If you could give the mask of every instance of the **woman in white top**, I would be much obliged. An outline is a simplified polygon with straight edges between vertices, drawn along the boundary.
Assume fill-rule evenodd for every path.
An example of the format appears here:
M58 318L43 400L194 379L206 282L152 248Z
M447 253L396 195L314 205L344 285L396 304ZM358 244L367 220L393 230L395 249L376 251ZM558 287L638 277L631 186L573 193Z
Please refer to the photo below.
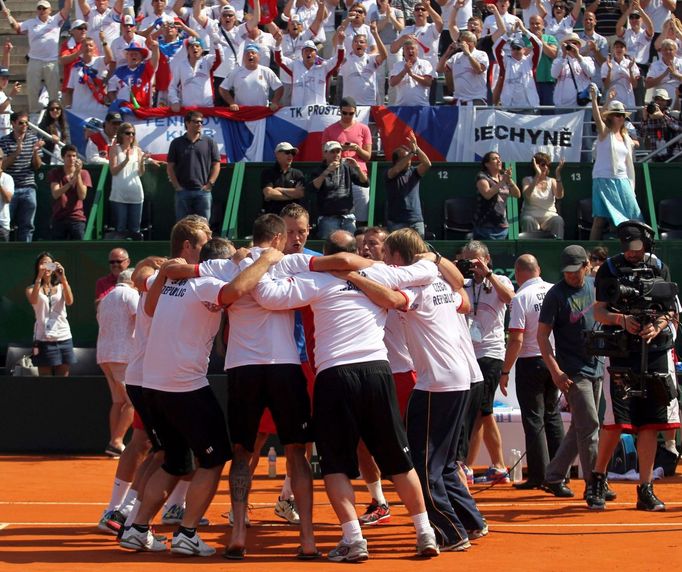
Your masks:
M553 233L559 240L564 238L564 221L557 211L556 200L564 197L564 191L561 179L561 172L564 163L563 158L555 170L555 178L549 176L551 159L548 154L540 152L533 155L532 162L535 175L531 177L525 177L522 182L523 203L520 221L522 232L529 232L543 230Z
M143 186L140 177L145 173L145 162L146 156L137 144L135 136L135 127L131 124L126 122L121 124L109 150L109 167L112 175L110 202L116 233L124 233L139 234L144 196Z
M604 87L608 90L615 90L615 95L612 99L620 101L624 103L625 107L631 109L635 107L635 97L634 90L637 86L640 76L639 68L633 58L626 54L626 43L624 39L617 38L614 42L611 54L601 66L601 76L604 83Z
M43 252L36 258L33 284L26 288L26 295L35 312L33 364L38 367L40 376L69 376L69 365L75 362L71 332L67 317L66 307L73 304L74 298L62 265L48 252Z
M539 14L544 18L545 24L545 33L554 36L560 42L567 35L573 33L573 27L581 13L582 5L582 0L577 0L575 3L571 12L569 12L567 4L561 1L556 1L552 6L551 14L547 14L545 8L540 4L537 6Z
M614 228L623 221L633 219L642 220L641 210L637 204L634 187L633 143L625 127L626 118L631 114L626 112L623 104L616 100L611 100L605 110L600 111L597 101L597 88L593 83L590 89L592 100L592 112L598 136L596 144L596 156L593 168L592 200L593 224L590 234L590 240L600 240L608 219Z

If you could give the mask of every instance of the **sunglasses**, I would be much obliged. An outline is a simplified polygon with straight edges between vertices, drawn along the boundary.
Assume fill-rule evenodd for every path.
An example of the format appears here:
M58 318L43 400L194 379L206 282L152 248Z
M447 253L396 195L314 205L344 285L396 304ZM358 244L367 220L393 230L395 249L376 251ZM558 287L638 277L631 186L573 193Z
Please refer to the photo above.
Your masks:
M61 111L61 107L51 107L50 106L49 111Z
M629 19L641 19L641 16L638 14L631 14L630 16L629 14Z
M293 150L282 150L278 152L280 152L284 154L289 155L295 156L296 154L297 153Z
M39 11L44 11L48 9L47 7L42 6L38 6L37 9Z
M75 28L75 30L84 31L88 30L86 26L82 26L80 27Z
M135 132L133 131L126 131L122 133L127 136L135 136Z
M120 265L124 263L124 262L129 259L125 258L127 259L115 260L110 260L108 261L110 265Z
M20 125L24 125L24 126L28 125L28 121L18 121L17 123Z
M355 112L341 111L341 115L344 116L354 116L355 114Z
M426 8L420 7L414 8L413 12L426 12Z

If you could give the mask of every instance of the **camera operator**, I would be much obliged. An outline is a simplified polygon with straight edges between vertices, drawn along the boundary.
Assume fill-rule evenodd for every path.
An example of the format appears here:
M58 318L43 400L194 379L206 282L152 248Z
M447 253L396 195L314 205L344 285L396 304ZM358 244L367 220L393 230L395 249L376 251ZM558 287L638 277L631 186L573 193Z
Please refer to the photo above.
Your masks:
M509 476L504 461L501 436L493 412L494 397L500 379L505 353L505 339L504 320L507 307L514 297L514 289L510 280L504 275L498 275L493 272L490 254L487 246L479 241L470 241L465 247L457 264L466 278L464 286L471 302L471 309L467 316L476 358L483 375L483 383L472 383L463 432L461 456L466 456L466 466L473 466L482 440L487 449L492 463L484 476L476 481L490 483L509 483Z
M682 131L682 122L680 122L679 112L673 112L669 109L672 102L666 90L658 87L654 92L653 100L642 109L642 121L639 127L639 132L644 139L644 146L652 151L662 147ZM654 157L654 161L664 161L682 149L681 143L669 147Z
M650 227L638 221L630 220L617 225L617 233L621 243L622 253L608 259L600 268L595 279L596 292L595 319L604 326L616 326L627 331L628 357L611 357L607 359L604 380L604 390L607 406L604 422L600 435L599 450L586 500L589 508L601 511L605 505L605 472L622 430L637 432L637 449L639 460L640 482L637 488L637 510L664 511L666 506L654 494L652 481L658 431L679 428L678 400L673 395L675 373L671 350L677 325L677 314L672 311L653 312L651 319L645 319L648 315L633 309L632 297L623 295L624 286L632 286L630 290L637 289L640 276L670 283L669 268L651 253L654 233ZM667 374L667 378L649 379L645 380L646 395L632 395L633 388L642 389L628 382L642 373L642 352L646 350L648 362L647 373ZM622 373L615 375L611 368L627 368L632 377ZM618 285L618 299L613 294L614 278ZM640 300L649 305L643 297L634 299L639 309ZM672 293L670 305L674 303L675 297Z

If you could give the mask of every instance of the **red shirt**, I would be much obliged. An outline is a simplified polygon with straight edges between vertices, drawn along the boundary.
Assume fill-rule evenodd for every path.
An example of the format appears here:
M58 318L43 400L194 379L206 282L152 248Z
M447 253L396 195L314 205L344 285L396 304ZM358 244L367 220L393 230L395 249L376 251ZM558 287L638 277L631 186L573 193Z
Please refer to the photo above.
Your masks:
M52 216L53 220L63 220L86 221L82 200L78 198L76 189L71 187L52 203ZM61 186L67 183L68 179L65 174L63 167L53 169L49 172L48 179L49 183L57 183ZM90 173L86 170L81 170L81 176L82 180L86 187L91 188L92 184Z
M110 273L107 275L98 279L96 283L95 292L95 299L99 300L102 298L114 288L117 282L117 277Z

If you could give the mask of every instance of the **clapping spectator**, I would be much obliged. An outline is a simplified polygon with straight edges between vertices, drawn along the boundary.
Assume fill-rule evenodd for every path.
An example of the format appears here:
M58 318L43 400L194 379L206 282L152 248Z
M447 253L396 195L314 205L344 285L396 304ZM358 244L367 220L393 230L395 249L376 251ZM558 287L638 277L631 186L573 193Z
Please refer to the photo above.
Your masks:
M52 197L54 200L52 208L52 240L82 240L84 236L86 220L83 203L87 195L88 189L92 187L91 177L87 170L84 170L82 162L78 157L77 148L72 145L66 145L61 148L61 155L63 162L63 166L50 171L48 177Z
M538 14L530 16L529 30L542 41L542 52L536 68L535 77L535 82L539 98L540 105L544 106L553 105L553 97L555 84L555 80L551 74L551 66L558 53L558 42L555 37L545 32L543 18ZM525 40L526 45L530 45L530 41L527 37Z
M635 60L639 68L640 76L645 76L649 67L650 46L654 33L653 23L647 14L641 10L638 0L634 0L623 13L617 23L616 32L617 36L625 42L626 51L631 58ZM641 99L636 103L641 104Z
M396 104L410 106L429 106L429 94L432 83L437 76L437 72L427 60L418 58L418 49L416 41L411 39L406 39L402 43L404 61L396 63L390 72L389 85L396 88Z
M546 33L553 35L560 43L566 35L573 33L573 29L580 15L582 7L582 0L577 0L572 11L569 12L567 4L563 0L558 0L551 5L551 13L546 15L544 5L538 6L539 14L544 16L545 27Z
M186 40L186 53L176 57L173 63L171 80L169 86L168 97L171 109L175 112L179 112L182 107L205 107L213 105L213 79L212 74L221 61L222 48L218 46L211 54L200 38L191 37Z
M549 176L551 159L546 153L539 152L532 157L532 164L535 176L523 178L522 187L524 201L520 217L521 231L526 232L544 230L549 232L559 239L564 239L564 220L558 213L555 201L564 197L564 190L560 174L564 164L563 158L556 168L554 178Z
M439 61L437 71L446 72L446 80L452 83L454 103L458 105L487 105L487 90L486 71L489 66L489 58L484 51L476 49L476 36L471 32L467 31L461 33L457 42L450 45ZM458 46L462 51L457 51Z
M378 89L377 82L378 71L387 57L387 51L378 33L376 22L372 22L369 27L379 52L370 56L367 52L368 44L368 38L362 34L356 34L352 43L351 52L347 54L346 59L339 69L339 74L343 79L343 96L352 98L360 105L376 105Z
M390 5L390 0L377 0L377 13L378 19L376 22L379 35L385 46L390 46L392 42L396 40L400 32L404 29L405 23L403 11ZM392 66L402 58L402 54L394 54L389 51L387 58L381 66L377 74L378 92L378 97L377 104L383 105L386 93L386 84L388 77L388 73ZM388 103L392 105L395 101L395 89L388 89Z
M110 112L105 116L104 127L102 130L89 129L86 125L86 135L87 139L86 150L86 162L91 163L108 164L109 148L116 135L117 131L123 120L121 114L117 112Z
M646 89L657 88L661 88L666 90L674 106L677 100L677 88L682 82L682 58L677 56L678 48L676 42L670 39L667 39L662 42L659 52L659 59L653 62L649 68L645 83Z
M43 252L36 257L33 284L25 289L26 296L35 313L33 364L38 367L39 376L68 376L70 364L75 362L71 332L67 317L66 307L73 304L74 298L63 267L49 252Z
M584 42L581 51L582 56L590 56L595 63L595 72L592 77L592 81L601 87L602 83L600 72L602 64L604 64L609 53L609 44L606 38L596 32L597 18L592 12L586 12L583 20L584 30L578 33L578 37Z
M48 103L46 112L37 126L51 136L45 141L43 155L43 162L48 165L60 164L61 150L64 144L68 143L68 135L66 121L61 103L57 100L53 100Z
M601 76L603 80L604 87L610 91L615 89L614 99L622 102L627 108L631 109L635 107L635 94L634 90L639 82L640 74L639 68L634 59L630 58L626 53L626 41L618 37L614 42L613 47L613 54L608 57L601 67Z

